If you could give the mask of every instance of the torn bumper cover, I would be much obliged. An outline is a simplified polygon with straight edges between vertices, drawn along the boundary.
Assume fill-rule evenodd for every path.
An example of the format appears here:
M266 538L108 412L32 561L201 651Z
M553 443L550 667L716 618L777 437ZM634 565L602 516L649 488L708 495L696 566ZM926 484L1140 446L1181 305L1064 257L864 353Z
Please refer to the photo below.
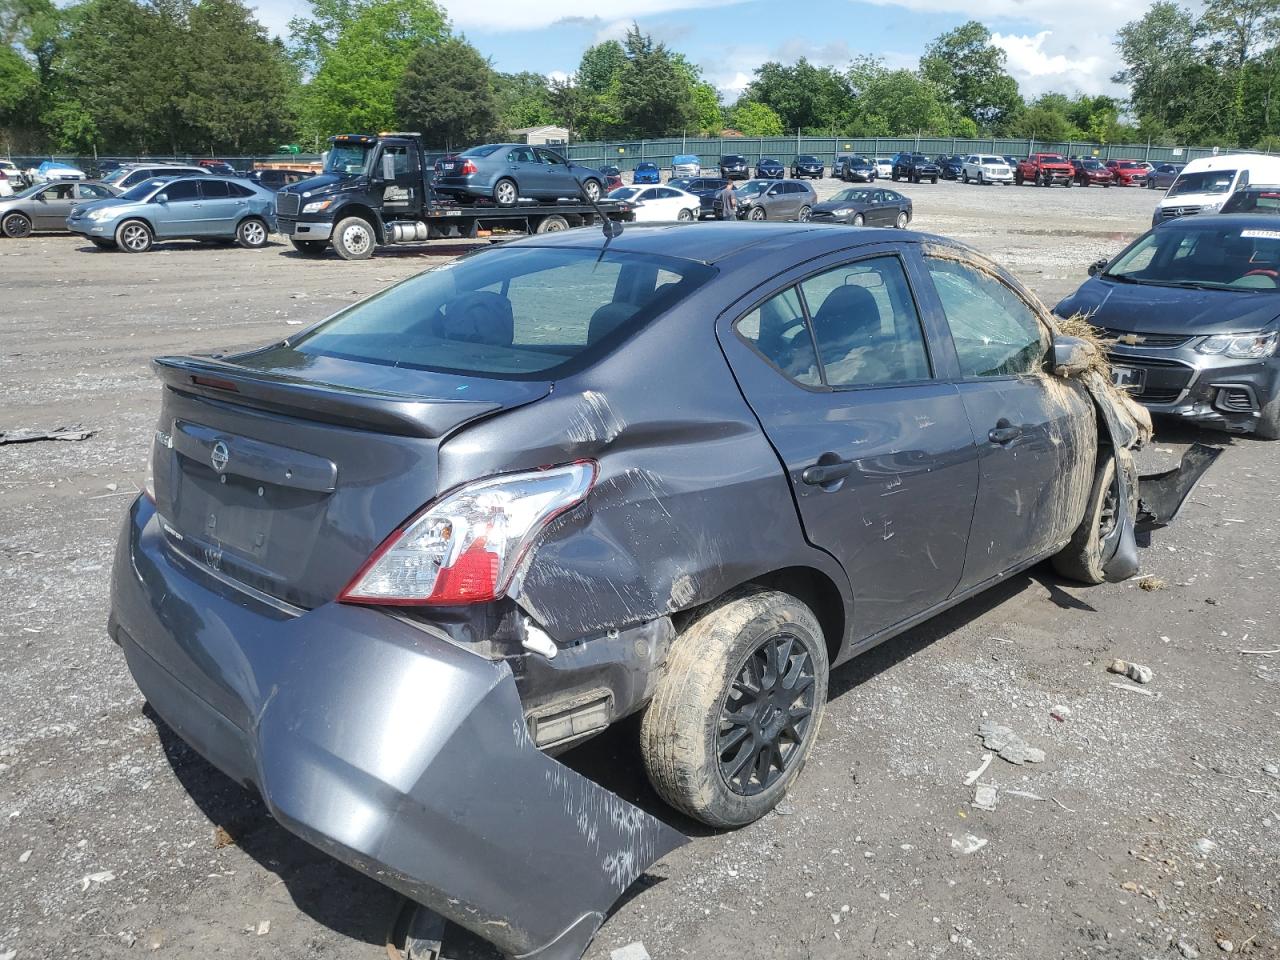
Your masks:
M275 818L295 834L517 957L579 960L614 900L652 863L686 839L634 806L540 752L529 739L511 670L375 610L332 604L302 614L242 593L166 549L152 504L140 498L132 508L118 547L113 577L111 633L124 650L134 678L156 712L194 749L235 780L257 789Z

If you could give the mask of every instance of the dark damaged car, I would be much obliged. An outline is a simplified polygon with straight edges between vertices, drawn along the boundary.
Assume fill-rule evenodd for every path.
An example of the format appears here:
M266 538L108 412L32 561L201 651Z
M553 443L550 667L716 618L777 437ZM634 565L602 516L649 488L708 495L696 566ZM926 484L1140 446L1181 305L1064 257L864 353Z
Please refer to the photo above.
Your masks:
M1113 341L1110 347L1113 375L1149 410L1199 424L1271 439L1280 439L1280 359L1276 355L1280 332L1280 229L1254 214L1185 217L1166 221L1134 242L1111 261L1099 261L1090 268L1091 278L1054 308L1060 316L1085 315Z
M635 228L607 239L583 229L512 242L426 271L288 339L243 354L157 359L163 391L147 492L132 505L116 553L109 629L156 714L213 764L259 793L277 820L295 834L517 957L576 960L627 885L684 839L661 822L552 758L554 754L638 712L641 756L656 791L674 807L717 828L750 823L779 803L816 742L832 667L1043 558L1084 582L1124 578L1136 571L1135 529L1169 520L1203 462L1138 485L1130 452L1146 435L1145 413L1096 374L1086 342L1064 337L1016 280L963 247L923 235L802 225L727 223L698 228Z

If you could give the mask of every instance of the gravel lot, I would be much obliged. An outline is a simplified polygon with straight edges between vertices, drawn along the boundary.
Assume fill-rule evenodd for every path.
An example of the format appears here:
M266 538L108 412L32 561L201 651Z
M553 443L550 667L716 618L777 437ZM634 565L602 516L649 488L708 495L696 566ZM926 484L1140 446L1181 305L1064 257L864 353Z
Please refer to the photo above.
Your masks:
M692 834L694 842L658 864L604 926L589 956L598 960L634 940L661 958L1157 958L1223 954L1280 956L1280 658L1239 652L1278 647L1276 584L1280 560L1280 446L1160 424L1143 467L1169 464L1195 438L1229 447L1173 529L1159 533L1141 559L1150 581L1081 589L1039 567L862 657L834 674L830 709L814 758L786 804L757 824L733 833L712 833L671 816L646 789L627 725L574 752L567 760ZM159 396L146 361L165 352L216 351L268 341L466 248L457 244L401 248L362 263L302 260L280 242L258 252L172 242L143 257L97 252L82 240L54 236L0 243L0 430L79 423L97 431L89 441L0 447L0 640L0 960L83 957L385 958L384 937L400 903L395 895L292 838L243 793L151 720L104 628L111 547L126 506L140 483ZM946 183L900 187L916 201L915 227L965 240L1012 268L1050 305L1081 281L1087 262L1112 253L1147 227L1157 194L1143 190L983 187ZM976 809L966 779L985 754L976 731L984 718L1007 724L1048 755L1044 763L1017 767L995 758L981 779L1000 788L995 810ZM1152 666L1148 697L1117 689L1103 667L1115 656ZM823 180L823 198L842 185Z

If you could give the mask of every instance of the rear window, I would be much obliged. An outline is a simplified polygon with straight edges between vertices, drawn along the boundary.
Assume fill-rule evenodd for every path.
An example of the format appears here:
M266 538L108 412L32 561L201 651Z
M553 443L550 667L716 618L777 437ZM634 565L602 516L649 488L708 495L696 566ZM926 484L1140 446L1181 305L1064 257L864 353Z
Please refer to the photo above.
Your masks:
M326 356L390 366L510 379L554 379L585 367L707 281L716 269L681 259L588 248L511 247L465 258L422 273L340 313L310 333L249 360L247 365L291 363L282 354Z
M459 154L460 157L487 157L497 151L501 145L484 145L471 148Z

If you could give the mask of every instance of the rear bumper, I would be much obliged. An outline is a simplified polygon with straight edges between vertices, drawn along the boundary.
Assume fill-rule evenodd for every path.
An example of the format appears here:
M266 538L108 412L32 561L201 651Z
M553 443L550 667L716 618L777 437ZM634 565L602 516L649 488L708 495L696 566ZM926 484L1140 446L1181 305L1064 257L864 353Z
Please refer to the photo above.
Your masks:
M257 790L276 820L301 838L519 957L578 960L613 902L651 863L684 841L680 834L537 750L529 738L514 680L506 663L486 660L432 633L371 609L330 603L311 611L292 610L236 590L168 550L153 506L141 497L132 507L116 552L109 631L123 649L136 682L156 712L193 748L230 777Z

